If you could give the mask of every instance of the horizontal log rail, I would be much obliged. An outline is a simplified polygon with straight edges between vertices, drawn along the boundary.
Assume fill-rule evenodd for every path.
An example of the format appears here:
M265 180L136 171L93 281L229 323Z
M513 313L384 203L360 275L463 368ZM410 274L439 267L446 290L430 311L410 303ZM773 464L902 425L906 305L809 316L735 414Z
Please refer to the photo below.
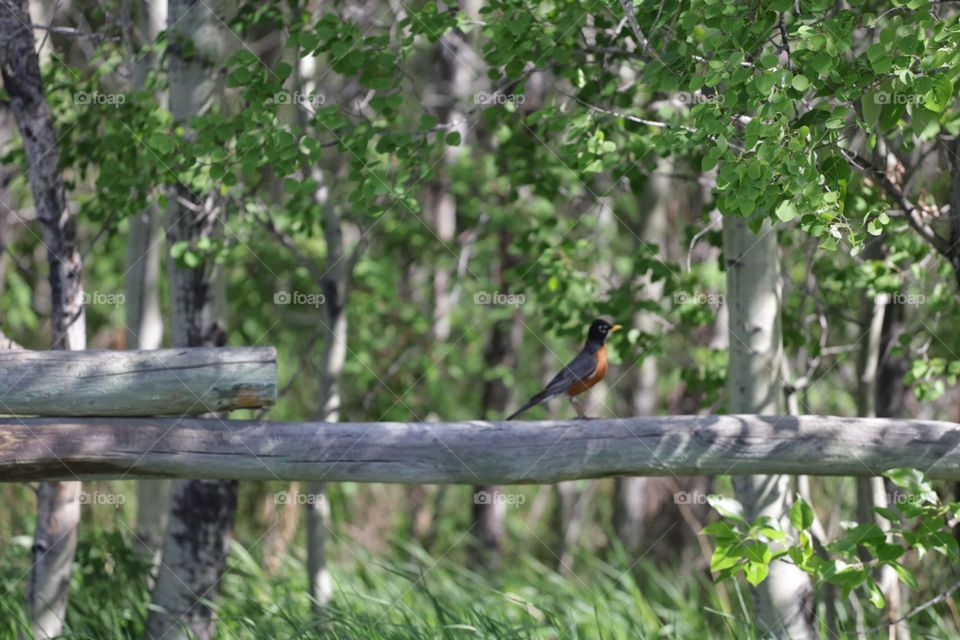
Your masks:
M565 480L622 475L660 475L793 474L869 476L897 467L916 467L939 479L960 479L960 425L948 422L820 416L772 416L729 415L643 417L578 421L405 423L289 423L215 419L111 418L0 418L0 481L30 481L60 479L110 479L156 477L355 482L466 484L550 483Z
M182 416L237 409L263 408L273 404L276 397L276 351L273 347L245 348L207 348L113 351L38 351L22 350L0 351L0 415L23 416Z

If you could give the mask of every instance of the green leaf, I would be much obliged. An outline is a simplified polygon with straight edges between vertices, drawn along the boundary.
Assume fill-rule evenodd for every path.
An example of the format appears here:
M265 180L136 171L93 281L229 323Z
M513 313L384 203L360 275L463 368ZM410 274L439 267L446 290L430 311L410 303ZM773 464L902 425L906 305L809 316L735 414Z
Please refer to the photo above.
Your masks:
M915 134L922 140L932 140L940 131L940 124L938 114L924 107L918 106L914 108L911 117L912 127Z
M189 244L185 241L180 241L173 244L170 249L170 256L176 260L180 260L186 251Z
M825 52L819 52L811 58L809 62L810 66L819 74L825 74L831 69L835 62L835 58L831 55Z
M805 91L810 87L810 82L808 78L801 74L799 74L794 76L791 82L792 87L799 91Z
M885 598L882 592L874 580L868 580L869 600L877 609L883 609L885 605Z
M707 535L714 535L720 537L732 537L735 533L729 523L721 520L710 524L704 527L700 532Z
M447 145L452 146L459 146L461 142L461 134L458 132L451 132L446 136L445 140Z
M162 155L167 155L173 150L174 144L169 135L158 131L151 134L148 140L148 145Z
M292 66L288 63L284 62L280 62L275 68L274 72L278 79L281 83L285 81L292 73Z
M775 211L776 216L783 222L787 222L797 217L799 213L792 201L788 200L783 200L777 207Z
M878 559L882 562L889 562L897 559L907 551L903 546L882 542L874 546L874 551Z
M843 587L846 591L857 587L865 581L869 576L869 569L866 567L849 564L841 560L835 560L828 567L823 576L825 580L831 583Z
M896 562L892 562L888 564L894 569L901 581L909 587L914 590L918 589L919 586L916 578L911 571L902 565Z
M707 151L702 161L701 167L704 172L709 171L716 167L723 152L723 148L719 147L713 147Z
M935 82L933 86L924 98L924 105L932 111L939 113L943 112L953 99L953 83L947 76L940 76Z
M773 541L783 541L787 538L784 532L769 526L765 526L758 529L757 533Z
M742 561L742 546L732 540L727 540L723 542L719 542L711 557L711 561L710 566L711 572L716 573L736 566Z
M850 113L848 108L843 107L837 107L830 115L825 124L828 129L839 129L845 126Z
M434 128L438 123L438 119L434 116L427 114L423 114L420 118L420 122L418 128L419 131L424 131Z
M814 521L814 513L812 507L805 501L803 497L798 495L790 510L790 520L793 526L799 531L803 531L809 529L812 525Z
M752 586L756 586L762 582L767 576L769 572L769 567L767 564L760 562L748 562L744 569L745 576L747 580Z
M734 499L717 495L709 495L707 498L708 504L716 510L721 516L743 522L745 522L743 515L744 511L742 505Z
M883 109L883 105L878 98L878 92L870 90L864 93L861 99L861 105L864 121L867 125L873 126L877 124Z

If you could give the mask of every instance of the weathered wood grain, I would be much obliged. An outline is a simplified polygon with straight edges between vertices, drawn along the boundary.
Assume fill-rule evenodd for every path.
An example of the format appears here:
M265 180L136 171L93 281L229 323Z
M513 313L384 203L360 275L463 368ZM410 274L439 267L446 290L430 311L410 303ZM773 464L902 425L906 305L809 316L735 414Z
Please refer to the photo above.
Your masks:
M258 408L272 405L276 397L276 350L272 347L257 348L206 348L129 351L0 351L0 415L85 416L181 416L236 409Z
M348 482L480 484L548 483L564 480L621 475L731 475L775 473L854 476L875 475L892 468L908 466L926 471L931 478L960 479L960 425L948 422L808 416L765 417L734 415L726 416L675 416L583 421L419 423L279 423L206 419L166 419L62 418L0 419L0 482L69 478L93 479L151 477L317 480Z

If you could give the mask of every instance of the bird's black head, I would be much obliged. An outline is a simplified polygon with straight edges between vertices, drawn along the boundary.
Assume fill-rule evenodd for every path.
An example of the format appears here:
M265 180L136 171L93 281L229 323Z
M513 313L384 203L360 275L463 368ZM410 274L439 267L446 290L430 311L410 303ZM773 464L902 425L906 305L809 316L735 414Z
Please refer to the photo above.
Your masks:
M591 324L588 333L588 341L595 342L604 343L608 335L619 330L623 327L618 324L613 324L602 319L596 319Z

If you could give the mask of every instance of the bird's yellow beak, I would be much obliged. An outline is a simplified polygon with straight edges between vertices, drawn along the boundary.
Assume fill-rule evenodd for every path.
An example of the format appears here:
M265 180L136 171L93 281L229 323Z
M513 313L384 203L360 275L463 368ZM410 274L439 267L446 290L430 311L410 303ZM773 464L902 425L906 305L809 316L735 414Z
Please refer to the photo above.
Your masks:
M609 333L613 333L621 329L622 329L622 325L618 324L616 324L611 327Z

